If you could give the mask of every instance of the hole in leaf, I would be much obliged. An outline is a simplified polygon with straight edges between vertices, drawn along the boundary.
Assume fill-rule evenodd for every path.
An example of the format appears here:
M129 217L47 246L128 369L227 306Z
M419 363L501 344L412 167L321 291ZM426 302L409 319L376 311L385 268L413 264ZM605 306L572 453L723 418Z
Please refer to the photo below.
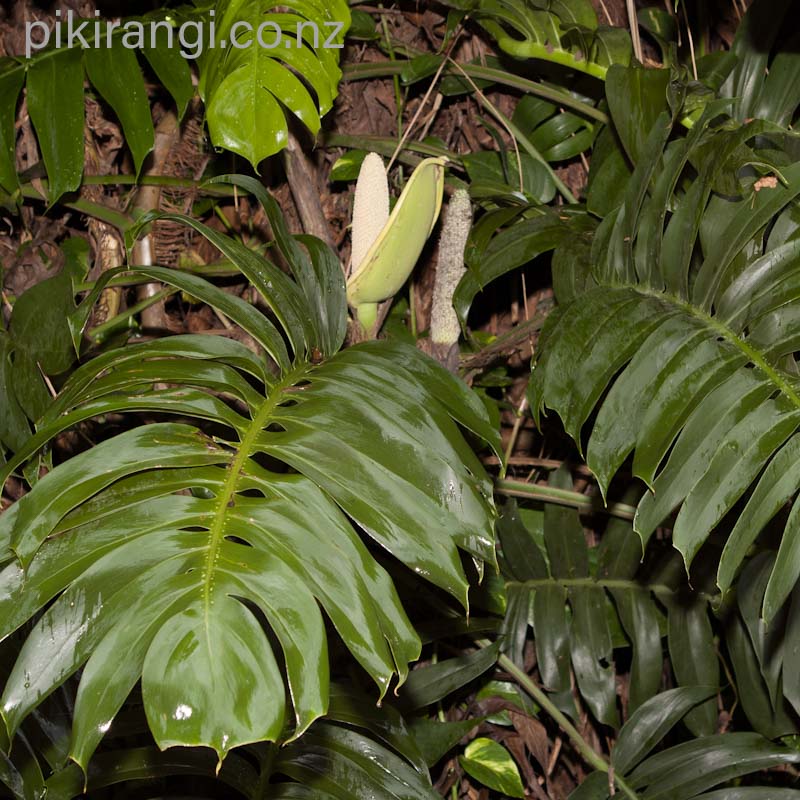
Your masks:
M252 547L251 543L240 537L235 535L227 535L224 537L226 541L248 547Z

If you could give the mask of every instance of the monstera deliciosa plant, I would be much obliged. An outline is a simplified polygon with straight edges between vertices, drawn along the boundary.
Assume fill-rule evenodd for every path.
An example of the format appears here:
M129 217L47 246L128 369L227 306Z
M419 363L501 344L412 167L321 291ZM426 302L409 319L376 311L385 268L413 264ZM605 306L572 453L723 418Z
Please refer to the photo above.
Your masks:
M561 244L562 304L545 326L541 353L531 383L531 406L538 415L545 406L557 410L567 430L584 449L602 491L631 452L633 473L652 489L640 501L634 525L644 544L669 514L679 507L672 540L688 566L713 531L754 481L758 482L728 538L719 566L718 585L726 591L757 535L797 489L796 464L800 410L794 361L787 360L797 345L792 326L797 314L798 225L793 201L800 192L800 163L792 159L793 138L782 127L764 120L728 125L728 100L713 101L687 135L668 142L675 118L664 110L637 144L633 130L618 129L636 167L619 205L608 213L592 235L590 248ZM771 621L800 576L793 512L764 600L764 620ZM640 77L628 72L615 78L631 90ZM688 164L699 172L690 183L680 182ZM597 407L585 444L584 426Z
M4 568L0 576L0 615L3 637L35 618L2 695L2 717L11 738L38 704L81 668L69 754L83 769L139 680L148 723L158 746L203 745L213 748L221 762L232 748L254 742L295 740L328 709L329 673L325 617L384 696L395 673L401 683L421 647L387 571L371 552L376 546L466 605L467 584L459 549L479 563L494 563L492 486L461 429L499 450L498 437L481 402L456 378L413 347L386 341L365 342L344 350L347 302L342 269L331 251L315 238L289 236L274 200L255 179L226 177L261 199L292 278L268 260L198 222L182 218L209 239L248 278L269 313L190 274L158 267L133 269L143 277L167 283L208 304L237 324L258 344L259 355L236 340L209 335L177 335L104 352L75 371L25 447L3 468L3 479L66 428L97 415L143 413L129 418L125 430L58 465L0 518Z

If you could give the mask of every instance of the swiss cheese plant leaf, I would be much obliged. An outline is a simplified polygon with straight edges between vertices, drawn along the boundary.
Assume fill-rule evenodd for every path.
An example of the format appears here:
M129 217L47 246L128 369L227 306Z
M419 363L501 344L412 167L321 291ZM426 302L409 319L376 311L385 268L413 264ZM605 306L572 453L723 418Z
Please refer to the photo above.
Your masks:
M606 527L599 544L589 549L577 510L547 504L544 511L523 509L507 504L497 526L502 550L500 562L505 580L507 605L503 628L502 650L522 667L528 628L532 628L538 668L545 689L553 693L553 700L571 711L570 666L579 692L597 720L618 727L618 717L614 652L630 647L628 712L635 712L657 695L662 682L665 650L661 641L666 632L670 663L678 685L688 690L699 685L713 687L716 696L719 673L707 601L688 595L686 580L671 580L665 574L677 555L671 550L650 550L643 562L641 543L628 520L614 519ZM704 705L708 692L683 709L696 716L686 720L692 729L712 734L716 724L716 697ZM551 486L568 490L572 485L568 472L562 468L551 475ZM543 525L540 537L535 530Z
M459 9L468 10L497 42L501 49L515 58L534 58L554 62L603 79L609 66L615 63L627 65L631 57L630 38L626 31L599 26L596 14L590 0L561 0L544 3L520 3L515 0L475 0L469 3L462 0L445 0L445 5Z
M374 702L356 700L332 685L331 709L326 719L315 724L304 738L284 748L268 742L249 746L246 752L232 752L220 769L212 752L199 748L175 748L163 752L152 746L126 747L121 732L116 738L112 729L110 745L93 758L85 775L77 764L57 765L46 781L29 766L34 757L27 752L25 739L15 744L14 758L0 764L0 780L21 800L46 795L57 800L72 800L111 786L130 792L155 780L184 781L192 776L203 779L197 786L195 797L230 796L258 800L266 795L277 800L349 800L353 797L371 797L389 800L433 800L438 796L433 790L428 771L401 717L395 710L375 708ZM348 699L342 708L342 697Z
M314 237L300 237L296 239L290 235L277 202L261 183L249 176L237 175L225 175L213 179L210 183L226 182L234 184L253 194L260 202L270 223L277 247L294 275L300 293L307 308L313 309L309 322L314 326L313 341L305 343L311 348L317 347L324 356L331 355L338 351L344 341L347 329L343 272L337 259L333 257L330 248L322 247ZM287 283L282 274L276 277L286 284L287 291L292 290L291 282ZM275 313L280 313L281 303L275 303Z
M588 463L605 491L612 476L632 453L632 472L650 488L638 505L634 527L645 545L659 524L672 524L673 542L688 566L729 512L733 525L720 561L718 584L724 590L730 588L752 542L799 487L793 455L800 421L800 390L793 358L794 340L787 334L795 319L800 291L796 237L780 226L775 236L767 236L776 219L788 220L800 197L800 165L779 126L768 120L741 124L726 118L722 107L711 104L690 133L673 131L671 144L664 146L671 123L665 113L647 134L621 206L609 211L595 232L592 256L595 282L576 293L545 325L528 395L536 418L547 407L559 413L569 434L586 450ZM799 573L796 539L796 513L787 522L780 558L774 565L762 611L768 623L787 598ZM754 181L751 164L774 172L775 181ZM716 668L697 678L694 682L716 684ZM609 89L625 84L620 66ZM616 126L622 125L623 109L613 112ZM659 176L652 171L661 158L664 170ZM709 704L705 730L714 724ZM572 263L564 258L558 262L568 272ZM638 148L631 146L628 153L635 160Z
M320 118L332 107L341 75L337 59L350 21L349 5L343 0L325 3L314 0L295 0L284 4L263 0L255 3L244 0L219 0L215 7L215 39L200 61L200 92L206 104L209 129L214 144L245 156L255 168L265 158L281 150L288 141L287 109L315 135L320 129ZM244 24L250 25L247 33L241 32Z
M83 768L135 685L141 681L146 716L158 746L206 745L223 758L230 749L250 743L296 738L329 707L326 618L384 695L394 674L402 684L421 647L390 578L369 549L375 546L466 604L467 587L459 550L481 561L494 562L492 485L462 431L501 449L482 402L463 383L412 346L384 341L368 342L337 353L346 307L340 268L321 243L304 237L305 250L281 228L279 246L296 259L297 283L246 248L196 224L241 270L275 313L280 328L247 302L187 273L149 266L133 272L178 287L222 312L264 348L256 354L238 342L209 335L181 335L111 350L77 368L38 424L36 433L4 468L3 478L61 431L99 414L140 412L180 418L132 427L58 465L0 518L0 543L17 556L0 572L2 636L36 618L2 694L2 715L10 732L58 685L81 669L69 755Z

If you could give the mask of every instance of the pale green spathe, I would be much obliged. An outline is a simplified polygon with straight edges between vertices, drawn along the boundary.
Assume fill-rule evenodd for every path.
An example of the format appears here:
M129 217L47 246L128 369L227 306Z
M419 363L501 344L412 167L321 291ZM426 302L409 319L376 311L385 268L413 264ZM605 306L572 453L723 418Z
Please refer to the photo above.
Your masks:
M409 277L436 222L441 208L444 184L444 158L431 158L421 162L414 171L387 221L370 246L360 263L353 265L353 273L348 281L347 290L348 303L355 308L359 320L366 330L371 330L377 318L377 304L395 295ZM353 241L362 242L361 220L354 219ZM363 181L359 178L359 188L374 187L374 181ZM369 200L359 197L355 203L360 207L369 206Z

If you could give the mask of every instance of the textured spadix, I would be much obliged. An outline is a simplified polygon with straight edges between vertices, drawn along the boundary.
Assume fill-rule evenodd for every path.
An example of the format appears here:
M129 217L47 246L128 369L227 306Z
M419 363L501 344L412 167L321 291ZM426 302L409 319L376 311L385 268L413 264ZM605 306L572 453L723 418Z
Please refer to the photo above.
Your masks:
M431 340L436 344L453 345L458 341L461 329L453 304L453 296L457 286L466 269L464 262L464 254L472 222L472 208L469 193L466 189L458 189L453 195L445 211L439 244L439 250L432 303L430 329Z
M386 170L381 156L376 153L369 153L362 163L355 191L352 221L352 233L351 272L356 273L373 244L389 220L389 188Z

